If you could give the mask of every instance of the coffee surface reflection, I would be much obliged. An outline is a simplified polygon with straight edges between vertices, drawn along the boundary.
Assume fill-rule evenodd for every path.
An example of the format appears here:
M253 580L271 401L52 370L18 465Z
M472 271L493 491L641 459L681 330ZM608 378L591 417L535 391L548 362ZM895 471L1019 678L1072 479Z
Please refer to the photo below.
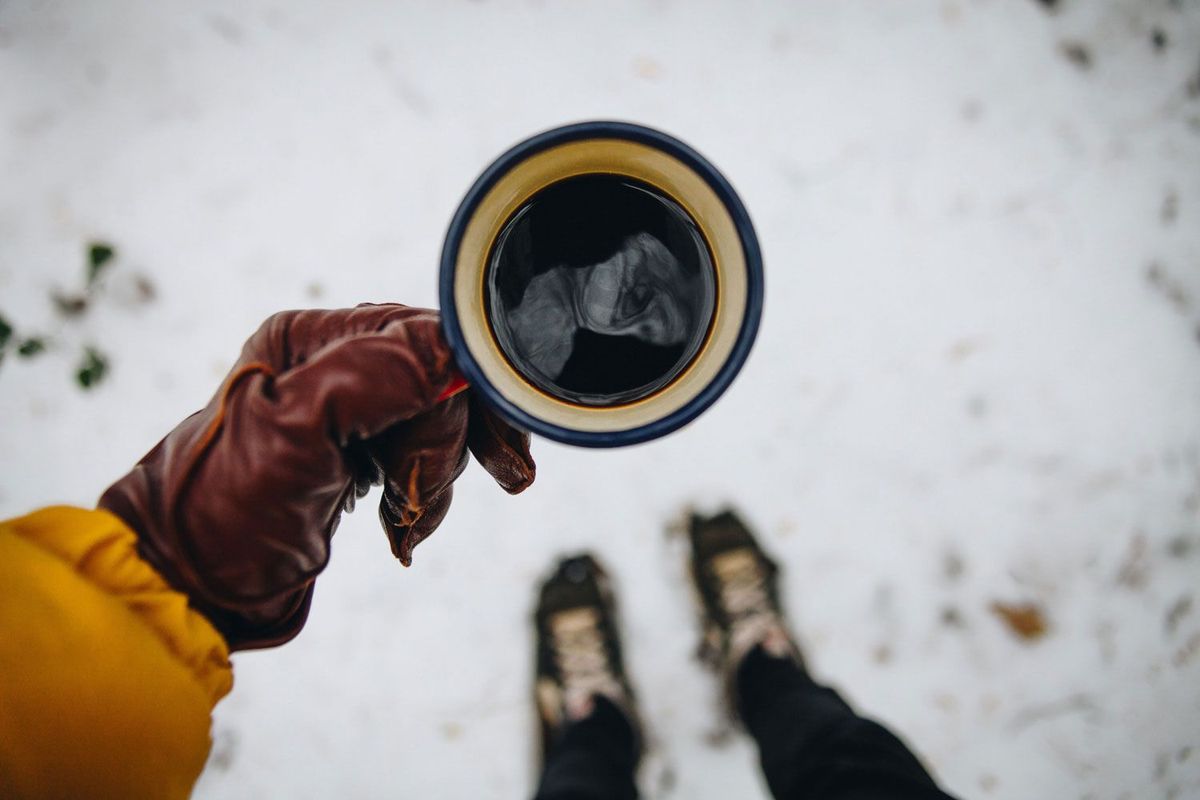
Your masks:
M590 175L568 179L542 190L521 207L505 225L489 257L485 298L495 338L510 363L534 385L561 399L585 405L604 406L632 402L664 387L685 368L702 346L712 318L716 291L710 256L695 223L678 204L641 183L620 176Z

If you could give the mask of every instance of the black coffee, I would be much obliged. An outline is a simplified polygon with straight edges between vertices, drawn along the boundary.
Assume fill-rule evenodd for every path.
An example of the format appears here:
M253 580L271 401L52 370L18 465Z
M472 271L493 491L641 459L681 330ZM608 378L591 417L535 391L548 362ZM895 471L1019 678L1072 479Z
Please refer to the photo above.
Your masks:
M564 400L587 405L614 405L642 398L667 385L691 361L704 341L713 313L716 289L711 258L695 223L679 205L648 186L620 175L589 175L564 180L537 193L507 221L489 257L486 285L486 301L494 334L510 363L537 387Z

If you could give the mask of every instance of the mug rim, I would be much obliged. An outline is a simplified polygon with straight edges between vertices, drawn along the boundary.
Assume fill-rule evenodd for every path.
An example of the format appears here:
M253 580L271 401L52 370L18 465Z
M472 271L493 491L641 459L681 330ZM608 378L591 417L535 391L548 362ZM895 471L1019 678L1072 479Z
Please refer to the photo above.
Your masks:
M636 444L667 435L695 419L722 395L744 365L757 334L761 318L764 291L761 252L749 215L730 183L715 167L689 145L661 131L631 122L599 120L569 124L538 133L516 144L493 161L474 182L455 211L448 229L440 260L439 291L442 328L458 366L470 386L481 394L489 406L513 425L566 444L587 447L613 447ZM732 220L743 253L747 275L747 291L741 324L731 351L710 382L687 403L658 420L623 430L607 431L581 431L552 423L533 415L502 395L490 382L469 349L463 333L454 294L455 272L464 233L484 195L514 166L538 152L574 141L603 138L625 139L665 151L695 172L714 192Z

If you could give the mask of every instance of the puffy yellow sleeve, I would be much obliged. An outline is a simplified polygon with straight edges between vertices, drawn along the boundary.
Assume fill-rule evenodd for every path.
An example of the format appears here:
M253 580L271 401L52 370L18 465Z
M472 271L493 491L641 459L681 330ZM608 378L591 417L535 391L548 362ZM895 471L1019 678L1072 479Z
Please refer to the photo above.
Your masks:
M187 798L210 752L210 710L233 686L228 649L220 634L136 554L136 536L116 516L104 511L55 506L0 524L0 798Z

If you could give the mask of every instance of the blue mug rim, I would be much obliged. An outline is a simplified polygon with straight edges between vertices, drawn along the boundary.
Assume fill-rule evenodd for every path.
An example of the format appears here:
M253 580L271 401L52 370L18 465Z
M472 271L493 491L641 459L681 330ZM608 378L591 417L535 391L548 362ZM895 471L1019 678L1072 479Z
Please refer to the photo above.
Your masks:
M729 181L707 160L687 144L658 130L634 123L618 121L587 121L556 127L523 140L494 160L468 190L451 220L440 258L439 297L443 332L459 368L471 388L482 396L486 403L511 424L550 439L575 446L605 448L637 444L665 436L695 419L726 391L746 361L758 332L762 312L764 280L760 247L749 215ZM500 394L488 381L466 345L454 300L454 279L457 259L464 232L480 201L498 180L516 164L542 150L573 141L595 138L616 138L639 142L668 153L690 167L711 187L730 214L742 246L747 270L747 296L744 316L732 351L712 381L692 400L665 417L638 427L617 431L581 431L550 423L530 414Z

